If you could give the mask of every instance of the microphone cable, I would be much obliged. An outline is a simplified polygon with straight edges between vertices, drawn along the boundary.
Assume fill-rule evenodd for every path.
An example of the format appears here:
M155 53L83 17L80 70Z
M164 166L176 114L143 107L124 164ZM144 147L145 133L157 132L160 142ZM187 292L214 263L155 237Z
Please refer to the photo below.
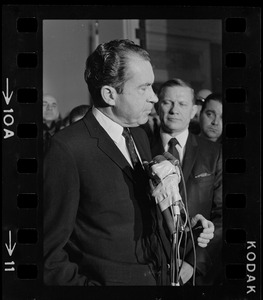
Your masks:
M171 285L174 286L179 286L179 274L180 250L181 236L179 240L179 231L181 235L180 228L181 230L181 221L179 208L177 208L178 212L174 215L172 212L172 215L174 223L175 232L172 233L172 238L171 257Z
M185 202L186 218L186 222L188 222L189 226L189 228L191 239L193 246L194 263L193 270L193 286L195 286L196 267L196 252L194 239L193 234L190 217L189 215L188 204L188 200L187 195L186 186L183 174L182 169L180 164L178 164L179 169L181 176L181 178L183 186L183 191L185 198Z
M189 212L188 207L188 203L186 187L182 169L180 163L177 163L181 177L183 187L183 191L185 198L185 206L182 200L180 200L183 209L186 217L184 224L182 224L180 213L180 208L179 213L173 214L173 210L171 207L171 213L175 230L172 234L172 242L170 263L170 267L171 285L174 286L179 286L179 273L181 269L184 260L186 248L187 240L187 233L185 229L188 222L189 228L191 239L193 246L194 261L193 272L193 286L195 286L196 262L196 252L195 245ZM151 166L164 160L172 161L165 154L169 152L165 152L164 155L160 155L155 157L152 162L149 163L146 161L143 162L144 167L152 179L155 180L154 176L149 171ZM181 265L179 268L180 256L180 248L183 234L185 234L185 244L183 256L181 261ZM180 232L180 240L178 237Z
M172 233L172 240L171 255L171 259L170 263L171 267L170 273L171 279L171 285L174 286L179 286L179 274L184 260L186 244L187 239L186 238L187 235L185 230L188 220L187 218L184 222L184 224L182 223L182 219L180 213L180 209L178 206L177 208L175 204L172 205L175 206L175 214L172 213L172 215L174 223L175 232ZM183 236L184 234L185 236L185 240L184 238L185 243L184 252L182 260L180 258L180 249ZM183 209L186 216L187 212L182 201L180 201L181 203L181 209Z

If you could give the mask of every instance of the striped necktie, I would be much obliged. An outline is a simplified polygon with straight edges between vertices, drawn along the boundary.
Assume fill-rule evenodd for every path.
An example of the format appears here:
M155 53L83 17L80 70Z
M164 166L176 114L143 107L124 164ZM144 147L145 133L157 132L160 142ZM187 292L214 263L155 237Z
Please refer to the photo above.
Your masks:
M138 167L139 165L141 168L141 164L138 156L135 149L135 146L130 133L128 129L129 128L124 128L123 131L122 135L124 136L126 143L126 144L134 169Z

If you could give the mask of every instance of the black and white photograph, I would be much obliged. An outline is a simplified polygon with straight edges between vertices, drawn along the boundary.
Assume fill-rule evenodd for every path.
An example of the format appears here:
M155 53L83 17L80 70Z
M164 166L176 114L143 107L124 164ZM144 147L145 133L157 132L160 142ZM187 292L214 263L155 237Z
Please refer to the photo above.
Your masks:
M2 55L3 69L2 81L3 133L2 143L3 179L3 294L5 299L139 299L260 299L260 182L260 126L259 17L261 12L260 8L181 6L155 6L143 13L147 6L82 5L11 5L2 7L3 21Z

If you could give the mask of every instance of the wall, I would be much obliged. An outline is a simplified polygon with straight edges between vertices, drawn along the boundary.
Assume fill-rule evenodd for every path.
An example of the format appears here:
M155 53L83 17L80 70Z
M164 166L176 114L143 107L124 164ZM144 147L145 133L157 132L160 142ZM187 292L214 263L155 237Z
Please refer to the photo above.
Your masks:
M196 91L203 88L219 91L221 90L221 68L222 70L221 45L222 36L221 29L221 21L217 20L170 20L146 20L146 41L147 49L151 55L152 63L154 67L156 86L169 79L175 77L181 78L191 83Z
M53 95L57 99L62 118L76 105L89 103L89 99L88 90L84 79L85 61L89 53L90 40L89 42L91 21L83 20L44 20L43 27L43 93L48 93Z
M95 26L96 20L44 20L43 27L43 93L48 93L53 95L57 100L62 117L64 117L69 113L71 109L78 105L85 104L90 104L90 96L84 78L85 62L88 56L95 48L97 43L105 42L114 39L125 38L129 38L138 43L140 42L135 37L135 29L138 25L138 20L98 20L98 35L96 41L95 34Z
M50 93L57 99L62 117L66 116L74 106L82 104L90 104L90 96L84 78L85 62L88 56L95 48L97 43L105 42L112 39L129 38L139 44L140 42L136 37L135 31L139 24L139 20L98 20L98 36L95 40L95 20L43 20L43 93ZM182 77L192 83L196 89L220 87L221 83L221 58L220 54L221 40L221 22L214 20L146 20L146 45L152 59L157 84L171 77Z

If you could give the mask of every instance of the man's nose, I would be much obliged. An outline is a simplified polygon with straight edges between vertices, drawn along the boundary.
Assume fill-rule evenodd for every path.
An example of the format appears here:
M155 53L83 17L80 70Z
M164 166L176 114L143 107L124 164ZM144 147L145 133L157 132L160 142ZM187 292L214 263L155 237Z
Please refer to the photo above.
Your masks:
M47 104L46 109L49 110L53 110L53 105Z
M171 107L170 112L175 113L179 112L178 111L178 102L173 102Z
M154 91L153 90L151 86L151 90L150 93L151 93L149 97L149 102L156 103L157 103L159 99L158 98Z
M214 125L218 125L220 121L220 117L218 116L214 116L213 120L212 121L213 126Z

